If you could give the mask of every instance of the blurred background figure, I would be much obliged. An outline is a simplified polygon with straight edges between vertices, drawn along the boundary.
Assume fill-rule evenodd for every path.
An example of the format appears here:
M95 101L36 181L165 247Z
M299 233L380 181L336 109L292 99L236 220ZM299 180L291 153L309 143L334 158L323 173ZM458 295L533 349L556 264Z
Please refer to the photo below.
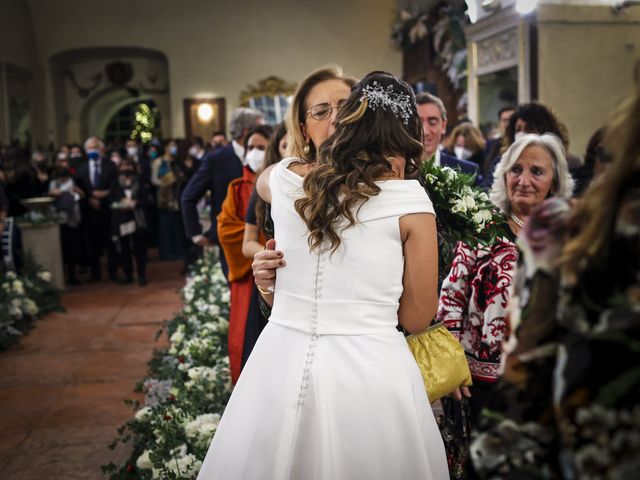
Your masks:
M482 177L487 167L485 153L485 140L480 129L476 127L470 122L465 122L456 126L452 131L449 137L445 150L447 154L453 155L457 158L471 162L477 165L478 169L478 182L482 182Z
M104 144L98 137L91 137L86 140L84 147L88 161L78 166L77 177L78 186L82 189L86 203L82 213L85 220L83 224L86 233L85 237L88 241L89 259L91 273L90 281L99 281L101 277L101 270L100 259L102 254L106 249L108 276L113 281L117 283L118 279L116 275L117 261L113 244L110 240L111 224L109 202L109 195L116 179L116 169L112 161L104 157Z
M120 264L124 272L124 276L120 281L121 285L133 282L133 267L132 256L135 260L137 280L139 286L146 286L148 282L146 274L147 252L147 222L145 216L145 204L148 198L144 185L140 180L140 176L136 163L131 158L126 158L118 166L118 176L110 195L110 200L112 212L112 226L111 235L120 258Z
M152 174L151 179L152 183L157 189L156 198L158 213L158 247L160 260L175 260L182 259L184 254L184 234L182 230L182 222L179 202L180 186L178 182L179 174L179 167L177 163L177 143L173 140L168 140L163 148L159 146L151 146L149 152L152 163Z
M82 237L81 224L82 219L81 208L81 202L84 197L84 192L76 183L71 172L69 159L60 156L53 171L53 177L50 183L48 194L54 198L54 207L61 217L60 234L63 261L66 269L66 285L80 285L80 281L76 276L76 267L78 263Z

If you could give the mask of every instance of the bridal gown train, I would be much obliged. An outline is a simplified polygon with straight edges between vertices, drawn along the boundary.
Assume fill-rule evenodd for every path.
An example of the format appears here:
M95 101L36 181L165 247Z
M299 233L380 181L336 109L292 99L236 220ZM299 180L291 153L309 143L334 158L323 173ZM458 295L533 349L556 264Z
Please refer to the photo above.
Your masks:
M293 159L285 159L271 172L272 212L279 250L284 251L287 266L278 270L274 306L269 322L261 334L233 392L198 476L199 480L408 480L449 478L444 448L424 387L421 375L402 334L396 330L399 299L402 293L403 256L398 217L413 213L433 213L431 201L416 180L391 180L376 182L382 191L364 204L358 214L359 223L341 233L342 244L334 254L310 252L307 240L307 228L292 204L302 193L302 178L287 168Z

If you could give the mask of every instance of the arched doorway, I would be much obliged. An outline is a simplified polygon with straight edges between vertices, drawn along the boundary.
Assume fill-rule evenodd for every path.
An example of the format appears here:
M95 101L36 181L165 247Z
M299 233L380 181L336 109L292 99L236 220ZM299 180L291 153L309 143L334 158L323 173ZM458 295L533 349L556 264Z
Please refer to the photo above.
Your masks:
M169 137L171 121L168 62L164 54L155 50L127 47L111 47L107 48L90 48L70 50L53 56L51 60L51 67L57 124L62 126L57 133L57 144L80 142L93 134L104 138L114 116L131 105L138 105L143 102L153 104L161 119L156 132L159 137ZM125 111L120 122L124 122Z

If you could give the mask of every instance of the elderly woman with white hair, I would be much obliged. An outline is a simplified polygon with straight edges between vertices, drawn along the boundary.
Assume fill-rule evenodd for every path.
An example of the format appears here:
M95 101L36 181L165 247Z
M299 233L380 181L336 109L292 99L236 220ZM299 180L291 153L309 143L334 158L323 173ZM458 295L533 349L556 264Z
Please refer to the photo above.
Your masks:
M550 134L528 134L516 140L505 153L497 167L490 198L506 217L505 234L488 247L480 246L473 248L463 243L458 244L450 272L443 283L440 296L437 316L460 341L466 353L474 385L455 392L456 399L466 397L461 408L466 412L467 404L470 423L475 426L485 401L492 392L497 379L501 358L503 338L507 327L506 318L512 280L518 258L518 249L515 242L517 236L533 209L547 198L555 196L566 198L571 197L573 185L561 140ZM445 415L451 414L451 399L443 401ZM465 445L456 445L456 451L465 450Z

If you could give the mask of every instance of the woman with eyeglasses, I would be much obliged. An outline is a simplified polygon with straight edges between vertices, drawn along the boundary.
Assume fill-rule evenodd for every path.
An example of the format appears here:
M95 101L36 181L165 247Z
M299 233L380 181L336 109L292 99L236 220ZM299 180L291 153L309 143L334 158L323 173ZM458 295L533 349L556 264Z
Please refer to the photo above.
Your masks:
M314 168L318 148L335 130L335 121L339 106L349 97L351 87L355 84L355 80L344 75L340 67L333 65L315 70L299 83L287 115L288 155L303 160L305 172ZM282 251L276 250L276 240L269 240L266 244L266 249L256 254L252 265L255 282L263 299L268 305L272 305L272 294L275 281L275 269L285 265L284 255Z
M280 270L270 320L260 336L227 405L201 469L198 479L308 479L325 480L449 479L443 443L417 365L397 324L414 333L426 329L437 308L437 243L434 211L428 196L417 180L404 180L416 173L423 150L421 124L411 86L388 73L373 71L354 86L332 121L332 135L319 145L313 139L321 124L308 121L311 115L322 117L342 103L341 92L313 88L308 97L313 105L298 104L290 121L301 119L301 136L292 140L314 142L316 162L290 157L269 168L257 179L258 194L271 204L276 236L286 253L290 265ZM323 86L340 85L332 81Z

